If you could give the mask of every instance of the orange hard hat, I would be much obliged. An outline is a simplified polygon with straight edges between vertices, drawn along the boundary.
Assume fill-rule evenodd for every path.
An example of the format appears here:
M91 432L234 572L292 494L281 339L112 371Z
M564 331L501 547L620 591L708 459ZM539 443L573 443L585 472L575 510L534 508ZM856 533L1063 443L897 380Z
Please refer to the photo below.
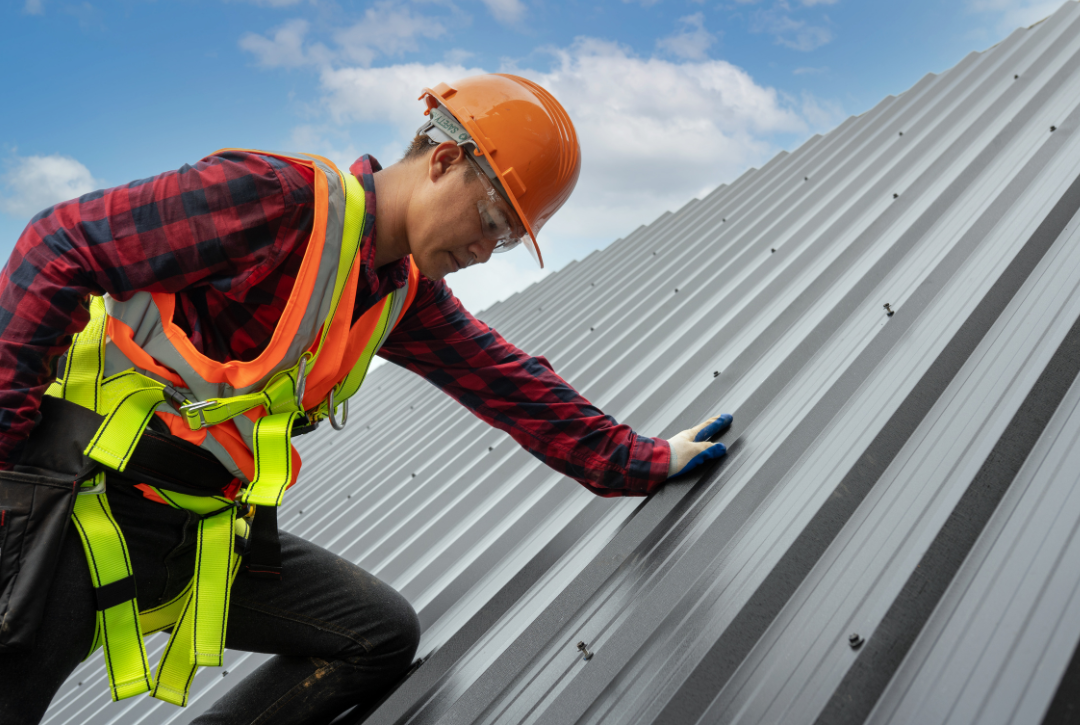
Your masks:
M580 151L574 126L565 110L550 93L532 81L509 74L491 74L471 77L425 89L420 97L428 103L424 114L431 118L421 131L438 128L445 137L460 145L473 144L473 157L518 214L530 238L524 240L542 267L544 263L535 239L541 228L565 202L575 187L580 171ZM443 118L442 108L465 130L455 129L451 120Z

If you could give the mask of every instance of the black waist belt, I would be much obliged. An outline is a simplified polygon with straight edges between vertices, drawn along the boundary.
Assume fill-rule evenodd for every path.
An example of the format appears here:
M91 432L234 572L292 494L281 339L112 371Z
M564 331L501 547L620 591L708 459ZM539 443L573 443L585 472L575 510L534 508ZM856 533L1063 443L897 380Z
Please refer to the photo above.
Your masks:
M217 495L235 478L215 456L199 447L172 434L148 427L138 441L130 461L121 476L135 481L191 495ZM41 420L32 431L16 469L28 472L49 472L69 475L76 479L85 478L97 465L83 453L104 420L103 416L81 406L59 398L44 396L40 407Z
M217 458L202 448L169 433L148 427L139 439L124 472L112 474L133 483L146 483L156 487L185 494L201 496L220 494L235 478ZM100 466L83 454L105 417L64 399L45 396L40 407L41 420L33 430L15 471L71 478L76 481L87 480ZM281 578L281 559L275 507L259 507L256 511L244 559L244 571L251 577L274 579ZM154 417L150 425L160 424Z

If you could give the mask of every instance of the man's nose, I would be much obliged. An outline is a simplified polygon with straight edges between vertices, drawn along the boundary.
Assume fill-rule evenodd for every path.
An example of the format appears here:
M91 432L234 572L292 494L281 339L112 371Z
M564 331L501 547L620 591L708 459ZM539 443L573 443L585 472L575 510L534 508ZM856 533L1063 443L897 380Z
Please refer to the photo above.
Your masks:
M477 263L483 264L488 262L493 253L496 243L485 239L469 245L469 249Z

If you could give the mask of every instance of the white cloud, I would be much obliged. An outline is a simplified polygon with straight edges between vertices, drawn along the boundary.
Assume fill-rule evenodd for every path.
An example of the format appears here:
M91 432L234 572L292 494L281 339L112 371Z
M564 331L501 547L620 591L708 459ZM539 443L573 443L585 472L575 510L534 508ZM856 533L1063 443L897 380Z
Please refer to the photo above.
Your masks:
M658 48L678 57L691 60L706 60L708 48L715 42L715 36L704 28L704 14L699 12L694 14L680 18L678 23L683 27L680 31L670 36L658 40L656 44Z
M827 5L831 5L836 4L839 0L800 0L800 3L805 6Z
M764 32L774 35L776 43L800 51L810 51L829 43L833 38L832 31L827 27L811 24L804 20L795 19L788 14L789 7L786 2L781 2L771 8L757 11L754 15L751 27L753 32Z
M1028 27L1053 14L1063 5L1059 0L969 0L968 9L972 12L985 14L991 17L995 34L1004 37L1019 28Z
M406 52L419 50L418 38L436 39L446 33L446 27L437 19L417 14L407 8L396 7L390 2L378 2L365 11L363 20L353 25L335 30L331 35L337 47L332 50L322 43L307 41L311 25L304 19L293 19L276 28L269 37L250 32L242 35L238 46L254 55L261 66L269 68L277 67L292 68L311 65L327 66L333 61L349 62L369 66L378 56L399 56Z
M55 154L47 156L16 157L10 161L8 169L2 178L5 193L0 198L0 210L14 217L28 217L54 204L80 196L104 185L100 180L95 179L84 165L71 157Z
M302 19L292 19L273 31L273 36L269 38L253 33L247 33L239 40L239 46L255 55L260 65L267 68L278 67L296 67L329 61L330 52L324 45L317 43L305 47L304 42L309 29L309 23Z
M409 63L375 68L324 68L321 74L321 86L324 93L324 102L333 120L338 123L375 122L387 123L399 129L403 138L411 138L416 127L421 126L423 106L417 99L422 88L436 84L486 72L483 68L467 68L461 65L440 63L432 64Z
M743 70L722 60L678 61L639 57L620 45L593 39L580 39L568 48L548 49L555 62L550 70L513 69L549 89L573 117L582 150L582 174L573 197L540 235L545 258L556 267L622 235L745 171L748 166L762 164L779 149L771 139L774 134L806 134L831 108L781 96L775 89L760 86ZM413 63L374 68L322 69L321 86L330 118L338 124L383 123L397 128L404 142L421 122L423 105L416 100L422 87L486 71L459 65Z
M483 0L484 5L486 6L492 15L498 22L509 25L514 25L519 23L523 20L526 10L524 3L520 0Z
M417 14L406 8L396 6L390 2L380 2L365 11L364 19L352 26L335 32L334 39L339 44L343 58L368 66L380 53L389 56L400 55L405 52L419 50L417 38L435 39L447 33L445 26L437 19Z
M23 10L24 14L36 15L40 15L44 13L44 7L43 0L26 0Z

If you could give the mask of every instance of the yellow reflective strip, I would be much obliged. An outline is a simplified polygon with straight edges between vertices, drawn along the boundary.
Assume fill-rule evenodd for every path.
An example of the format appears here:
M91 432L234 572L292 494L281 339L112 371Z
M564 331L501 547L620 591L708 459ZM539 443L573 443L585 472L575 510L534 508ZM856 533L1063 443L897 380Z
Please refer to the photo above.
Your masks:
M222 662L230 599L232 559L234 555L234 525L235 509L231 508L225 512L200 521L195 574L192 649L192 662L199 666L221 666Z
M346 201L343 234L335 283L330 309L322 328L319 341L314 353L310 358L308 370L312 368L321 351L330 328L330 323L335 315L350 272L358 254L365 215L366 196L358 180L350 173L343 173L339 171L346 197Z
M61 397L99 413L99 399L100 383L104 366L104 352L106 316L103 297L91 297L90 308L91 318L85 328L74 337L69 351Z
M260 419L254 427L254 440L255 478L241 493L239 498L244 503L260 505L279 506L292 476L291 429L298 412L292 412L266 416Z
M346 400L359 390L365 378L377 347L384 336L387 328L390 323L389 317L393 304L393 292L386 299L378 322L375 331L367 342L364 349L356 363L344 379L335 388L334 398L335 403Z
M132 599L97 613L97 624L103 645L113 701L150 691L153 685L138 620L137 601ZM132 575L131 564L122 532L112 515L105 494L79 494L74 507L73 519L81 538L95 588L110 584ZM99 483L103 474L99 474L94 483Z
M94 460L118 471L123 471L128 463L138 441L146 427L157 405L164 401L163 387L159 383L157 387L137 389L127 394L105 419L83 453Z

